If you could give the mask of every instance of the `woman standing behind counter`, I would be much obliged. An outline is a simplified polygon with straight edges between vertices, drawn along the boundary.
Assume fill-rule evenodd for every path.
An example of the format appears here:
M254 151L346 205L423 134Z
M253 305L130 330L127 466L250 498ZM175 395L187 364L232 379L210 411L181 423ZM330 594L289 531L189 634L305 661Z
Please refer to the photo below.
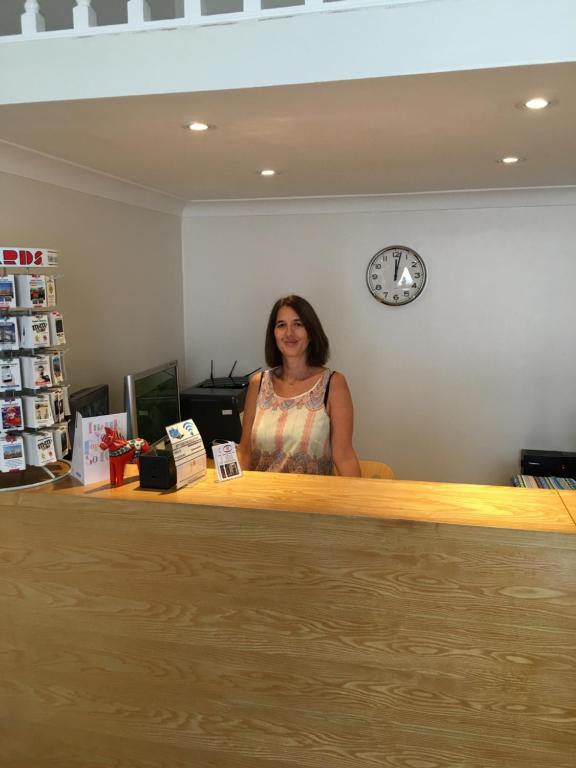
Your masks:
M352 444L353 422L353 408L351 396L344 376L325 367L329 354L329 343L316 312L306 300L296 295L290 295L277 301L271 311L266 332L265 355L269 369L252 376L246 398L242 436L238 452L243 469L266 471L331 475L334 463L339 474L345 476L360 476L360 467Z

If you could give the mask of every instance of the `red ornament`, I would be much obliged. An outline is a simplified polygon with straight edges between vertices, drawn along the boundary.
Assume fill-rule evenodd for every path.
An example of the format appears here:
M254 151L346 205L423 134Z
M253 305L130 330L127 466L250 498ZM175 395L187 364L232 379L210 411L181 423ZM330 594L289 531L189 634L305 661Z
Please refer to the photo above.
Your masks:
M110 478L110 482L113 487L117 487L123 485L125 467L127 463L137 463L139 468L139 458L142 453L146 453L151 449L148 443L145 439L138 438L127 440L123 437L115 430L105 427L105 434L102 438L100 445L100 450L109 450Z

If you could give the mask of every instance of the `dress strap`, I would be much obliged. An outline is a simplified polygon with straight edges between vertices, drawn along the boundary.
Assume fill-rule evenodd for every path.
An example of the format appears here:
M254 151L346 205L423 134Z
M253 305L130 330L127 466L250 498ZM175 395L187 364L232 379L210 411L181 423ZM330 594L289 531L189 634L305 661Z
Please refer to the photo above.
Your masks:
M334 375L335 371L331 371L327 381L326 386L324 397L324 407L326 408L327 406L329 394L329 390L332 377Z

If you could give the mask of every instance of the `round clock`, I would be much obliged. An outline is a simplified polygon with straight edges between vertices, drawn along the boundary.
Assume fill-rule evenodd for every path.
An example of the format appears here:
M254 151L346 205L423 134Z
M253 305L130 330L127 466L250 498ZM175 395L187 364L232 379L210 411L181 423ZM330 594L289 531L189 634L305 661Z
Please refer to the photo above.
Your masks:
M377 252L370 261L366 275L368 287L372 295L380 302L390 306L397 306L410 303L422 293L426 282L427 274L423 259L412 249L404 246L389 246Z

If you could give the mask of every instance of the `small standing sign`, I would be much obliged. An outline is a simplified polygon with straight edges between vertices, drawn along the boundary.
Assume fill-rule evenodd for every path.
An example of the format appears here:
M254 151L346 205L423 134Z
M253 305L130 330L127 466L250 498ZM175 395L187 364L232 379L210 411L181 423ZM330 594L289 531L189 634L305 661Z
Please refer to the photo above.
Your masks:
M206 453L201 436L194 422L189 419L165 428L172 447L177 476L176 489L194 483L206 475Z
M107 426L125 435L127 428L127 418L126 413L122 413L86 418L77 413L76 418L72 459L72 476L84 484L88 484L101 481L108 481L110 476L108 452L100 449L101 436Z
M237 456L235 443L231 441L224 441L219 443L213 444L212 448L217 477L217 481L225 481L241 477L242 471Z

